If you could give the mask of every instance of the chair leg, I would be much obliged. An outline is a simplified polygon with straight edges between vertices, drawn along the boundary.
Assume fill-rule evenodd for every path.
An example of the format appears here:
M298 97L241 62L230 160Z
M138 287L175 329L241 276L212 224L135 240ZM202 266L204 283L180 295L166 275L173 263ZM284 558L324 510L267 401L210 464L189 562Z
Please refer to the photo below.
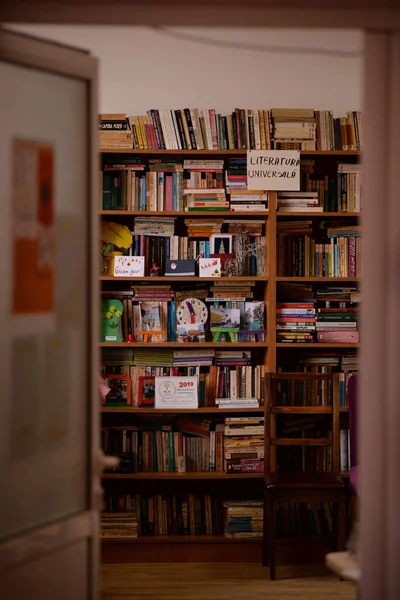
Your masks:
M341 551L345 548L346 538L346 499L344 494L342 494L339 499L338 506L338 512L337 535L337 540L338 550Z
M268 540L267 542L268 546L268 556L269 570L270 580L276 580L276 509L275 496L273 492L270 492L267 497L267 510L268 532L267 530Z
M264 489L263 502L263 533L262 556L262 566L268 566L268 542L269 538L268 525L267 512L268 514L267 505L267 494L266 489Z

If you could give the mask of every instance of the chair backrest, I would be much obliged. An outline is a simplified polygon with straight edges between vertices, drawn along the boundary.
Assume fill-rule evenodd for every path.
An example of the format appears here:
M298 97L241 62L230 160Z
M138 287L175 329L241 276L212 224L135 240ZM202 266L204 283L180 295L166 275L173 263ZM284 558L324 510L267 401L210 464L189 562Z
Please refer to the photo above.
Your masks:
M350 463L351 467L355 467L358 463L357 456L357 396L358 378L358 374L354 374L349 378L348 389L349 413L350 443Z

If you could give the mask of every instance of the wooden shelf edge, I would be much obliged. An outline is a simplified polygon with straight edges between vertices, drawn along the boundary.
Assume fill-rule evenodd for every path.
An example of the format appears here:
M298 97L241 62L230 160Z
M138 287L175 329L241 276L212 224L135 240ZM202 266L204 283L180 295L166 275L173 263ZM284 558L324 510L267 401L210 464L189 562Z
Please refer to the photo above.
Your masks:
M223 472L198 471L198 472L175 473L167 472L156 472L134 473L101 473L101 479L121 479L156 480L186 480L209 479L213 480L228 479L262 479L264 475L263 473L234 473L230 474Z
M164 348L170 347L171 348L179 348L184 349L189 345L178 342L156 342L152 343L138 342L133 343L125 342L99 342L99 347L108 348L122 347L125 348L129 347L133 348L155 348L159 347ZM200 342L191 344L195 348L215 348L224 349L247 348L268 348L268 342Z
M333 444L333 440L329 438L323 438L319 439L313 438L271 438L270 442L272 446L330 446Z
M313 349L320 348L320 349L327 348L340 348L347 349L345 348L354 349L361 347L359 343L349 343L327 342L297 343L287 343L277 342L276 345L277 348L291 348L289 349L298 348L302 349L307 348Z
M114 211L110 210L99 210L98 213L101 216L162 216L177 217L182 216L190 218L195 217L212 218L235 217L268 217L270 211L253 211L249 212L233 211L136 211L118 210Z
M308 277L276 277L276 282L352 282L356 283L361 281L361 277L319 277L312 276Z
M139 283L142 282L151 282L155 284L159 283L160 281L179 282L198 282L205 281L228 280L234 282L243 282L254 281L267 282L269 278L265 277L254 276L218 277L220 278L210 277L188 276L164 276L152 277L148 276L142 277L117 277L109 275L98 276L100 281L130 281Z
M292 217L323 217L333 217L337 218L339 217L344 218L349 217L358 218L361 216L361 212L347 212L325 211L320 212L314 211L315 212L305 211L292 211L294 212L276 211L276 218L283 217L287 218Z
M271 408L271 412L277 414L333 414L333 407L323 406L275 406Z
M161 150L157 149L147 150L143 150L131 148L125 149L100 148L99 150L100 154L126 154L149 155L180 155L184 156L199 155L225 156L246 155L247 153L247 149L237 150L211 150L207 149L201 150L188 150L166 149ZM327 151L316 150L314 151L300 151L300 154L306 156L360 156L363 154L358 151L345 151L341 150Z
M185 544L189 543L194 544L248 544L262 544L262 538L249 537L243 538L234 538L226 537L221 534L214 534L212 535L171 535L149 536L139 536L138 538L128 539L101 539L101 544L127 544L131 543L138 544L169 544L173 543L180 544Z
M171 414L186 414L188 413L199 414L222 413L220 414L241 413L264 413L264 407L254 408L229 408L207 407L201 407L197 409L165 409L125 407L101 407L101 413L123 413L140 415Z

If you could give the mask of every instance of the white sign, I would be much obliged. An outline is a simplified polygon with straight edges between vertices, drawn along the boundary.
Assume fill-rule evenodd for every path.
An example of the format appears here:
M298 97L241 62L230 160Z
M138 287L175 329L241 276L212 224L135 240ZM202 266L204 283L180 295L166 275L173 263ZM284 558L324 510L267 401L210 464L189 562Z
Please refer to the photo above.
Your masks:
M181 408L194 409L198 408L198 381L196 376L190 377L175 377L155 377L155 409L174 409Z
M114 277L144 277L145 258L144 256L114 256Z
M300 190L300 151L262 150L249 150L247 153L247 184L248 190L287 191L287 190L296 191Z

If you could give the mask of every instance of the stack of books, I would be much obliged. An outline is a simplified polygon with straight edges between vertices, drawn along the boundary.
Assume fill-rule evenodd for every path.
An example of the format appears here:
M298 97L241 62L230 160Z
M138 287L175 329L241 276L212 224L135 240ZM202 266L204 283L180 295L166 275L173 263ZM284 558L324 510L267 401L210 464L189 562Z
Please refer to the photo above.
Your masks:
M278 192L277 209L282 212L323 212L324 207L319 205L318 192L302 192Z
M138 530L139 528L137 518L135 512L102 512L100 518L100 539L133 539L138 537Z
M225 184L227 193L236 192L241 192L247 190L247 158L232 158L229 159L225 174Z
M211 349L198 349L194 348L193 350L173 350L173 366L178 368L183 367L189 367L212 366L215 354L215 350Z
M289 343L308 342L312 343L314 339L316 327L316 311L314 303L298 302L287 302L283 303L277 303L277 307L276 311L277 317L277 342Z
M128 123L126 114L122 113L106 113L100 115L99 132L99 144L101 150L126 149L131 149L133 146L133 135Z
M357 343L359 339L358 333L357 314L357 309L350 307L343 308L318 308L317 313L316 328L318 341L325 342L336 341Z
M225 523L224 536L232 538L244 538L248 537L257 538L262 537L263 533L263 503L260 501L253 501L249 500L239 501L228 501L224 503L225 515Z
M224 162L223 160L192 159L194 160L184 160L183 167L185 171L184 185L184 189L193 191L202 190L212 190L219 189L224 192L223 174Z
M265 191L242 190L240 191L230 191L230 210L234 212L265 211L268 211L268 193Z
M183 210L183 168L181 162L177 161L168 161L150 160L148 165L149 169L146 175L145 204L139 210L154 211L174 211Z
M312 151L316 150L317 128L315 115L313 109L272 109L271 112L273 128L274 148L278 150L295 150Z
M224 438L224 470L228 473L243 472L264 473L264 417L255 417L229 417L225 418Z

